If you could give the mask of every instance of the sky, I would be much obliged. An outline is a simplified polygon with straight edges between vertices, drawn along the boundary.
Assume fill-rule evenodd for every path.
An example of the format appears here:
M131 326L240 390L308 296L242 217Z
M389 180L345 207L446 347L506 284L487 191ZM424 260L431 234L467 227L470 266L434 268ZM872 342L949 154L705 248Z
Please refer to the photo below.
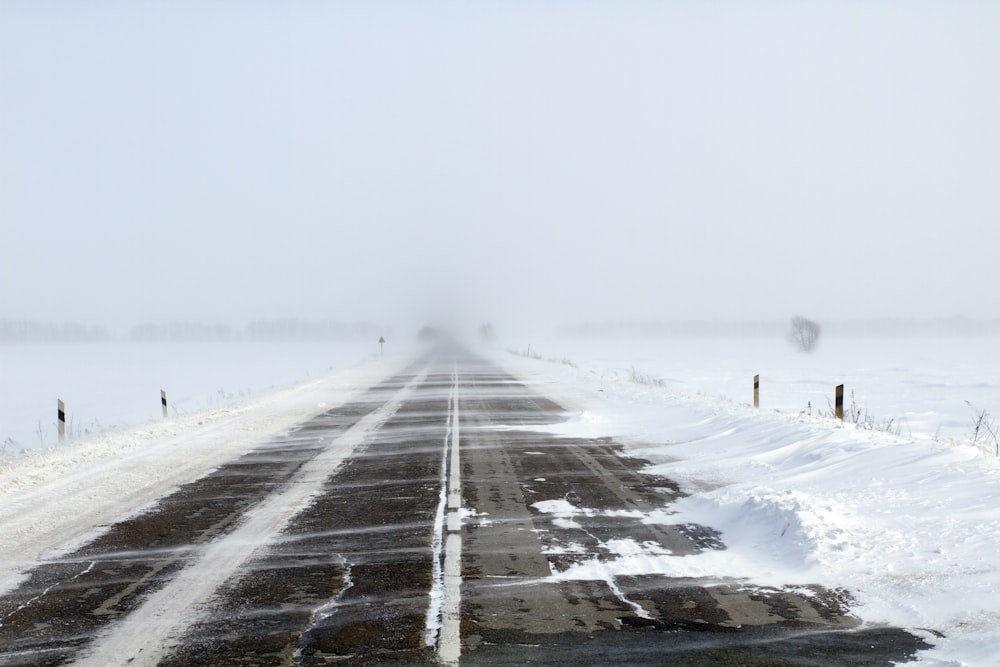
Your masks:
M903 317L1000 317L995 264L1000 230L1000 2L962 0L766 1L740 0L424 2L94 1L1 0L0 25L0 319L70 320L116 327L183 320L241 324L269 316L403 323L453 318L532 326L599 321Z

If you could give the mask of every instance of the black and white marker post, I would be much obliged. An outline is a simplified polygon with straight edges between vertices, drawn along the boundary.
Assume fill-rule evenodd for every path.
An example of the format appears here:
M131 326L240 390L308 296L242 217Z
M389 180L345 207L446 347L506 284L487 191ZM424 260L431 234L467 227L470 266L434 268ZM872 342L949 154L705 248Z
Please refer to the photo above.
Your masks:
M165 390L161 390L161 396L162 414L163 418L168 418L168 404Z
M57 425L59 442L61 443L65 441L66 431L66 422L65 405L63 400L57 398Z

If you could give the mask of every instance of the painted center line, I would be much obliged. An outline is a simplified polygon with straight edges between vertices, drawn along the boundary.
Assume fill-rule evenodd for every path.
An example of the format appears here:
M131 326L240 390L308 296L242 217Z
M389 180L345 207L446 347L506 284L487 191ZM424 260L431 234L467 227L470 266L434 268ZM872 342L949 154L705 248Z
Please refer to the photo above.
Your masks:
M459 376L456 362L453 370L442 465L441 499L435 523L434 551L435 589L431 594L431 604L428 613L428 643L432 644L436 630L436 646L438 661L445 665L458 665L461 652L460 628L461 562L461 546L462 500L460 470L460 443Z

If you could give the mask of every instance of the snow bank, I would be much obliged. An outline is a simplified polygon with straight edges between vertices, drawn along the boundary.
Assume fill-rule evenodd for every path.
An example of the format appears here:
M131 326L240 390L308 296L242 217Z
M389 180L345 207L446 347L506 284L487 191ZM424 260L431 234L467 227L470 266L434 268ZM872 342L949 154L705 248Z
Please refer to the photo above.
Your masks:
M922 635L937 646L919 656L921 665L1000 665L1000 462L977 447L937 439L926 433L900 435L870 430L807 414L761 409L663 382L634 382L631 368L589 367L586 359L574 358L575 366L497 353L498 362L536 382L574 412L569 422L543 427L546 431L573 437L614 436L631 454L651 461L648 471L674 480L690 495L644 521L703 524L719 530L727 549L688 556L665 554L658 547L627 541L602 545L615 555L611 558L578 561L555 578L613 580L614 576L658 573L678 577L733 577L764 586L819 584L849 590L856 601L854 612L866 622L897 624ZM589 510L554 501L535 506L568 522ZM573 553L573 544L554 548Z
M0 452L47 446L57 443L56 399L64 399L70 440L143 423L161 415L160 390L166 390L172 417L219 408L335 370L350 367L378 352L375 341L349 341L329 342L261 343L249 342L215 343L132 343L0 345Z
M103 433L56 448L25 450L0 462L0 592L12 589L23 579L22 571L38 560L67 553L97 536L105 526L142 510L177 486L207 474L217 466L271 440L314 415L344 403L408 363L409 357L384 357L228 406Z

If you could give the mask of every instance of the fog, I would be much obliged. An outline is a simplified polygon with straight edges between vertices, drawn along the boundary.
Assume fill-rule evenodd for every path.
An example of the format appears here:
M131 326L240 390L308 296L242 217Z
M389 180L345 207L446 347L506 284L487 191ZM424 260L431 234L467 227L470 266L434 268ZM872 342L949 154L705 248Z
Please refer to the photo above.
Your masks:
M499 329L589 322L780 319L799 313L819 319L1000 317L996 275L1000 184L1000 3L895 1L429 2L54 2L6 0L0 8L0 318L83 322L123 329L142 322L203 321L237 325L270 316L405 326L426 321L495 321Z

